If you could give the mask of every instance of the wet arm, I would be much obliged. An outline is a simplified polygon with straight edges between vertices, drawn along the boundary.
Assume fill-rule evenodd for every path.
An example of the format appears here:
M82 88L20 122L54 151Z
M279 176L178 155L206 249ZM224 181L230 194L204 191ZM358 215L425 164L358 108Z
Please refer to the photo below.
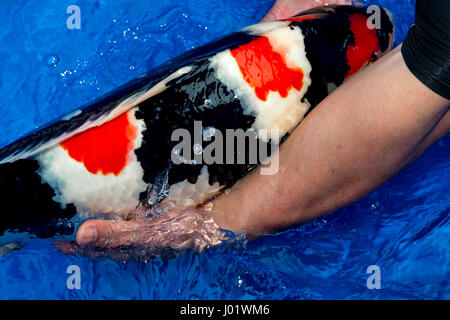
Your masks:
M245 179L240 180L231 190L214 200L213 218L220 227L235 231L245 231L250 234L256 234L272 232L300 222L312 219L342 207L360 198L379 186L421 153L429 145L449 131L449 101L429 89L416 78L406 66L399 47L387 56L350 79L312 111L281 147L279 153L280 168L278 174L271 176L261 175L259 168Z

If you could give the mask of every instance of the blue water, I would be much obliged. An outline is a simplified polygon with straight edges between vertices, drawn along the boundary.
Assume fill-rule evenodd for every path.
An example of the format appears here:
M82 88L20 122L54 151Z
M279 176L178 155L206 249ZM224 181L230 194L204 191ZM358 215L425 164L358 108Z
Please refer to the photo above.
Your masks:
M123 264L103 258L94 260L78 256L66 256L53 247L52 240L35 239L22 249L0 258L0 298L81 299L127 298L168 299L240 299L244 298L291 299L363 299L450 298L450 222L450 135L427 151L419 160L365 198L339 211L299 227L232 248L212 249L200 255L191 253L169 260L155 258L146 263L130 262ZM138 0L94 1L76 0L81 10L81 30L69 30L66 26L66 8L75 2L71 0L19 1L0 1L0 145L3 145L101 95L184 51L259 20L272 5L272 0L189 0L182 2ZM371 2L386 6L394 13L397 25L397 44L401 42L414 19L414 0L380 0ZM381 290L368 290L366 285L368 265L379 265L381 272ZM68 265L78 265L81 270L81 290L67 290Z

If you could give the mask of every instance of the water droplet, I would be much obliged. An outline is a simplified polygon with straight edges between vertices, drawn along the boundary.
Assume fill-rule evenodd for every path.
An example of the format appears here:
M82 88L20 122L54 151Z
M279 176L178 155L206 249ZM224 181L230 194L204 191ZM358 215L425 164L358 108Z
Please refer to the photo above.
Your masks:
M185 158L181 156L181 151L182 153L181 149L175 149L175 147L172 151L172 152L174 155L175 159L181 163L188 164L189 162L189 161L185 159Z
M176 206L176 202L172 200L168 201L168 207L170 208L174 208Z
M204 107L209 108L212 106L212 101L209 99L205 99L204 103Z
M51 55L47 57L47 66L50 67L56 67L56 66L59 62L59 57L56 55Z
M203 129L203 139L208 141L209 140L215 135L216 131L217 130L213 127L208 127Z
M203 150L202 145L200 143L196 143L195 145L194 143L193 149L194 153L198 155L201 154L202 154Z

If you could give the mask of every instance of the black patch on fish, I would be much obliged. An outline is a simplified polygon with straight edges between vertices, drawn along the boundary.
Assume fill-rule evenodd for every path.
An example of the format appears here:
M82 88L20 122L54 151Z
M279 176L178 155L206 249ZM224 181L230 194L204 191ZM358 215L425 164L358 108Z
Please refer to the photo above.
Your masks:
M296 21L290 23L291 26L296 26L300 27L304 36L305 40L306 55L312 67L311 76L312 83L304 97L312 105L308 113L324 99L328 94L328 83L332 83L338 86L342 84L346 76L351 69L347 62L347 46L355 44L354 36L351 30L351 24L348 18L350 15L358 13L368 17L371 15L367 13L367 7L359 7L330 5L330 6L314 8L297 15L296 17L313 15L317 19ZM389 33L392 33L394 27L385 9L380 7L381 11L381 29L376 30L380 46L383 53L388 48L389 42ZM333 14L327 13L334 10ZM317 35L321 35L320 39Z
M40 166L36 160L19 160L12 163L8 163L0 165L0 236L7 230L23 232L30 232L40 237L48 237L58 234L72 234L74 229L63 222L72 218L76 213L76 207L72 204L67 205L65 209L61 208L60 204L51 199L55 196L54 190L47 184L42 182L41 178L36 172Z
M394 31L394 25L389 16L385 8L380 7L381 10L380 29L376 29L376 33L379 41L380 47L382 52L384 52L388 49L390 41L389 35L393 33Z
M186 129L191 134L191 151L195 143L194 138L194 121L201 121L203 128L213 127L224 135L227 129L249 129L255 120L254 116L244 114L241 102L223 83L216 78L215 72L210 66L208 57L195 61L191 72L173 81L170 88L158 95L149 99L140 105L136 114L136 118L145 120L146 128L143 134L143 143L135 152L144 170L144 182L151 184L163 172L169 168L168 183L171 185L186 179L192 184L196 183L204 164L173 164L171 157L172 150L180 141L171 141L172 132L177 129ZM208 166L209 184L217 182L223 186L232 184L248 171L249 164L214 164ZM203 150L213 141L202 141ZM145 191L141 196L141 202L146 196ZM191 158L195 157L192 151Z
M300 27L304 36L304 40L307 58L312 66L312 70L310 74L312 82L304 98L306 98L311 105L309 112L323 100L328 94L328 83L332 82L338 86L343 83L345 77L350 69L347 63L346 56L347 46L354 43L353 35L350 29L350 23L347 17L349 16L342 17L345 13L338 13L330 15L324 15L319 18L312 20L303 20L290 23L292 25ZM322 35L319 39L318 34Z

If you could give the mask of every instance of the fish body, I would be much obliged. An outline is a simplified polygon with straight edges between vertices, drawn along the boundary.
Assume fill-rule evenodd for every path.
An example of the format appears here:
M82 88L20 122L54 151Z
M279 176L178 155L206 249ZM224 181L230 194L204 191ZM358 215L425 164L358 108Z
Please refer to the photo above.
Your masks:
M186 53L149 72L70 114L33 132L0 150L0 172L1 206L0 233L6 230L26 230L43 237L59 233L73 233L71 225L63 222L75 216L110 216L127 217L139 210L149 210L157 205L166 205L181 210L194 207L210 199L235 182L264 159L259 159L257 163L249 161L250 154L243 155L244 161L239 163L222 161L205 163L197 159L217 138L216 133L224 133L231 130L256 133L255 139L263 144L278 146L312 109L347 78L392 48L394 26L388 10L380 8L380 28L370 28L368 9L345 6L329 6L310 10L287 20L270 22L254 25ZM177 150L180 141L173 138L178 129L195 137L188 143L195 156L187 157ZM234 160L239 157L239 149L231 155Z

